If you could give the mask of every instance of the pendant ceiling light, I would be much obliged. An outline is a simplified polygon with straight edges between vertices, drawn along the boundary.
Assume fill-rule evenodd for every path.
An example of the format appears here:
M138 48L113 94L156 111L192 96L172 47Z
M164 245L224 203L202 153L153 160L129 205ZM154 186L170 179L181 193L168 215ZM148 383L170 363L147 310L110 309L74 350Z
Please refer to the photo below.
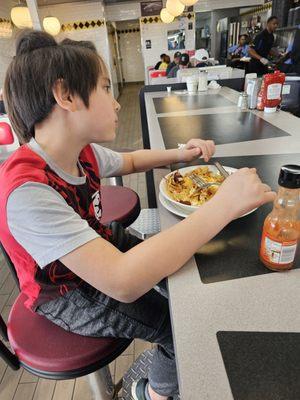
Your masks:
M166 8L169 13L175 17L181 15L184 10L185 6L178 0L167 0L166 4Z
M16 26L21 29L28 28L32 28L33 26L31 18L28 7L22 5L18 5L14 7L13 7L11 11L11 19L15 26Z
M58 34L59 33L61 29L61 25L59 21L56 17L49 16L44 18L43 23L44 30L48 33L54 36Z
M163 22L165 23L169 23L173 22L174 18L174 16L169 13L166 8L163 8L160 13L160 17Z
M186 6L192 6L197 3L198 0L180 0L181 3Z

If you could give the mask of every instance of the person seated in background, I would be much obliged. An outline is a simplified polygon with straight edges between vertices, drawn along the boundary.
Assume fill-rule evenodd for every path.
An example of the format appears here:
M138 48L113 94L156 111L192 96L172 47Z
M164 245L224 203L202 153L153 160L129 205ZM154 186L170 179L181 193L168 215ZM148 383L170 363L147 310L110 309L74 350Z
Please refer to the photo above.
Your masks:
M189 55L186 53L184 53L180 55L179 64L177 65L172 68L167 76L169 78L173 78L177 77L177 73L179 69L182 69L189 68L190 64L189 63Z
M160 61L157 62L154 68L156 70L158 70L160 66L163 61L164 57L166 54L164 53L163 52L160 56Z
M180 56L181 56L181 52L178 51L174 53L174 60L170 63L169 64L166 70L167 75L168 75L172 68L179 64Z
M249 49L248 41L249 39L248 35L244 34L243 34L239 36L238 44L232 46L228 48L228 58L231 60L238 60L241 58L245 57L249 57L248 49Z
M159 70L166 70L171 61L169 56L165 54L164 53L162 60L162 61L159 67Z
M209 55L206 49L199 49L197 50L196 50L195 54L192 58L194 65L194 67L198 67L196 68L210 66L213 65L208 61L209 57Z
M4 114L6 113L3 99L3 90L1 87L0 92L0 114Z

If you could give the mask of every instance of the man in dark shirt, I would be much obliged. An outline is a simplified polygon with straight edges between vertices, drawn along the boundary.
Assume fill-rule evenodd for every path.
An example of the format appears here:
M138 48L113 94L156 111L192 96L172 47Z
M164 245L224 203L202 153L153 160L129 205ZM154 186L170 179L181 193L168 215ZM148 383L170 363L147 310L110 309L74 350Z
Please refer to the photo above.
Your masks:
M278 21L277 17L273 16L267 20L267 25L265 29L255 37L253 44L249 48L249 54L251 58L249 69L250 72L255 72L259 75L262 75L268 72L267 66L269 62L268 57L272 52L271 50L274 44L274 33L278 27Z
M178 50L176 53L175 51L174 58L173 62L170 63L167 68L166 73L168 75L172 68L179 64L181 54Z

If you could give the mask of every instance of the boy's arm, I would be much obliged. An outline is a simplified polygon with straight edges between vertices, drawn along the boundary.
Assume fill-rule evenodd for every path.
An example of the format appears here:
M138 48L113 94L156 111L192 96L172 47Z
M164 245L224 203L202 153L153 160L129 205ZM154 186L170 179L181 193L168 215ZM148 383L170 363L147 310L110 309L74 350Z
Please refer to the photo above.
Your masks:
M163 166L179 162L188 162L193 160L202 156L206 162L211 158L215 151L215 146L212 140L190 139L183 149L159 150L140 150L129 153L122 153L123 161L123 166L119 173L120 175L124 175L132 173L146 171L156 167Z
M163 278L172 274L182 267L199 248L210 240L233 219L268 201L274 201L275 193L271 192L269 187L261 182L253 169L245 168L229 176L222 185L215 196L191 215L179 223L138 245L125 253L121 252L108 242L100 238L93 240L62 257L60 259L68 268L97 289L122 302L132 302L148 291Z

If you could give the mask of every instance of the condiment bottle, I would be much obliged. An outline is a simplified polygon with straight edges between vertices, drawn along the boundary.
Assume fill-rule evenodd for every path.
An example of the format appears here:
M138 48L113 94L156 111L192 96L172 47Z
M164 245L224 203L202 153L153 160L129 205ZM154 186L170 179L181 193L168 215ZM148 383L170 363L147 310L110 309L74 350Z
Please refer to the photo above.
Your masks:
M276 112L277 108L280 104L282 99L282 88L285 81L285 74L279 71L276 71L272 74L266 74L264 77L264 93L263 91L264 112L269 113Z
M263 96L264 90L264 79L263 77L260 90L257 97L257 107L256 105L257 110L262 111L264 110L264 100Z
M296 165L286 165L281 168L278 182L280 187L272 212L266 218L264 222L263 229L260 252L260 258L264 265L271 270L280 271L291 269L293 265L296 253L297 246L300 235L299 207L300 201L300 166Z

